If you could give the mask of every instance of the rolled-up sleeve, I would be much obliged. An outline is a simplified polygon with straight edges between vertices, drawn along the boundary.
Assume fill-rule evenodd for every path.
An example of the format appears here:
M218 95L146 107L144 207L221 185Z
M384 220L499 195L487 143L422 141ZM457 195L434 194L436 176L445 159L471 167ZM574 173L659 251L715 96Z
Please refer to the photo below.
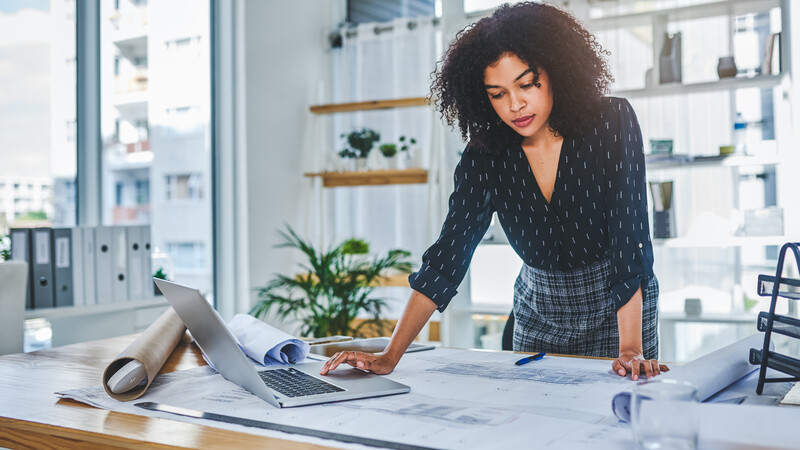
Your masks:
M475 151L468 148L463 154L454 174L454 190L449 199L449 210L438 239L422 256L422 264L419 270L408 277L411 288L423 294L435 302L439 311L443 311L452 299L465 275L475 249L485 233L490 223L493 210L485 167L479 154Z
M609 281L611 297L614 301L617 310L626 304L640 287L645 278L652 274L652 244L650 240L647 201L645 163L641 132L637 118L629 102L624 99L610 99L611 104L606 117L606 131L603 146L605 152L606 192L609 253L612 262Z

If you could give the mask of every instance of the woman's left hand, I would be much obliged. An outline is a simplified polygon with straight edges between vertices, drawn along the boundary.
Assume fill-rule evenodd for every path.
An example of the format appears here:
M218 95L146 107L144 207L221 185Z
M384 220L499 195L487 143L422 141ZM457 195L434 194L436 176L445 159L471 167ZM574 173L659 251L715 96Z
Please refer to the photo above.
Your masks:
M617 375L624 376L629 372L632 376L632 380L637 381L642 373L649 379L660 374L662 372L668 372L669 368L667 365L659 364L657 360L646 360L641 353L636 351L621 351L618 358L613 361L612 368Z

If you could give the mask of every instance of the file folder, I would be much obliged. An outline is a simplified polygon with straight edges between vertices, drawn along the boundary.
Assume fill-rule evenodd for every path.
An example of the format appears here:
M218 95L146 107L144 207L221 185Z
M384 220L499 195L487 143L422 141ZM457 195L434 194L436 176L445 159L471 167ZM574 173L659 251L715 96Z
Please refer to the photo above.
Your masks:
M114 280L113 282L115 268L112 254L113 242L112 231L110 227L104 226L95 227L95 254L96 294L97 304L108 304L114 302Z
M68 228L56 228L52 230L52 245L54 268L54 306L58 307L73 306L74 302L73 271L72 245L72 230Z
M34 309L49 308L55 307L54 292L54 275L53 260L51 248L51 240L52 230L48 228L36 228L31 230L32 238L32 256L33 260L32 275L32 301Z
M129 295L128 288L129 284L128 277L128 255L126 227L122 226L110 227L112 236L112 247L111 251L113 264L113 275L112 282L113 302L118 303L129 301Z
M90 305L97 304L96 277L97 279L96 264L95 233L95 227L81 227L83 256L82 263L83 287L84 293L83 297L84 301L83 304Z
M141 239L142 235L142 227L138 226L131 226L126 228L127 235L128 267L129 282L128 287L129 299L134 300L139 300L153 295L145 295L143 278L145 277L143 256L144 252Z
M155 286L152 280L154 273L152 266L151 225L145 225L140 227L142 247L143 249L142 259L143 265L143 291L147 297L155 296Z
M84 285L83 243L83 232L81 227L74 227L70 229L71 239L71 244L73 292L74 306L81 306L86 304Z
M11 260L19 261L23 261L28 264L27 277L28 279L26 293L26 309L33 309L32 296L32 280L31 237L30 229L19 228L10 230L11 252Z

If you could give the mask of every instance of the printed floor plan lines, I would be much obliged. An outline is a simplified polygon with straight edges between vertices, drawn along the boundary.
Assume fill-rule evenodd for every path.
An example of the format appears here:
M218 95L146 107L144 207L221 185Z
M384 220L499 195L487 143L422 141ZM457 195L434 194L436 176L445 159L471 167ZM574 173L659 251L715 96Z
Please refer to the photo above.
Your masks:
M434 372L445 373L450 375L488 378L494 380L521 380L553 384L577 386L599 383L612 383L617 382L622 385L627 380L610 373L599 373L595 371L581 370L552 367L540 368L516 367L500 368L491 366L465 363L450 363L445 365L426 369L427 372Z

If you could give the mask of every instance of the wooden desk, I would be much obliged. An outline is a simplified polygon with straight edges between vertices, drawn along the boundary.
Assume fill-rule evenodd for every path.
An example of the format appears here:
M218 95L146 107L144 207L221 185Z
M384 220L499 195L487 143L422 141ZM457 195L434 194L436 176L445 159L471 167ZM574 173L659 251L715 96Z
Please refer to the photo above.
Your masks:
M298 449L323 448L315 445L230 431L182 422L127 414L103 410L72 401L58 399L54 392L62 390L100 385L104 367L138 336L130 335L105 340L76 344L24 354L0 355L0 446L15 448L76 448L99 447L128 448L245 448L266 447ZM187 369L206 364L195 347L185 337L165 365L164 372Z

